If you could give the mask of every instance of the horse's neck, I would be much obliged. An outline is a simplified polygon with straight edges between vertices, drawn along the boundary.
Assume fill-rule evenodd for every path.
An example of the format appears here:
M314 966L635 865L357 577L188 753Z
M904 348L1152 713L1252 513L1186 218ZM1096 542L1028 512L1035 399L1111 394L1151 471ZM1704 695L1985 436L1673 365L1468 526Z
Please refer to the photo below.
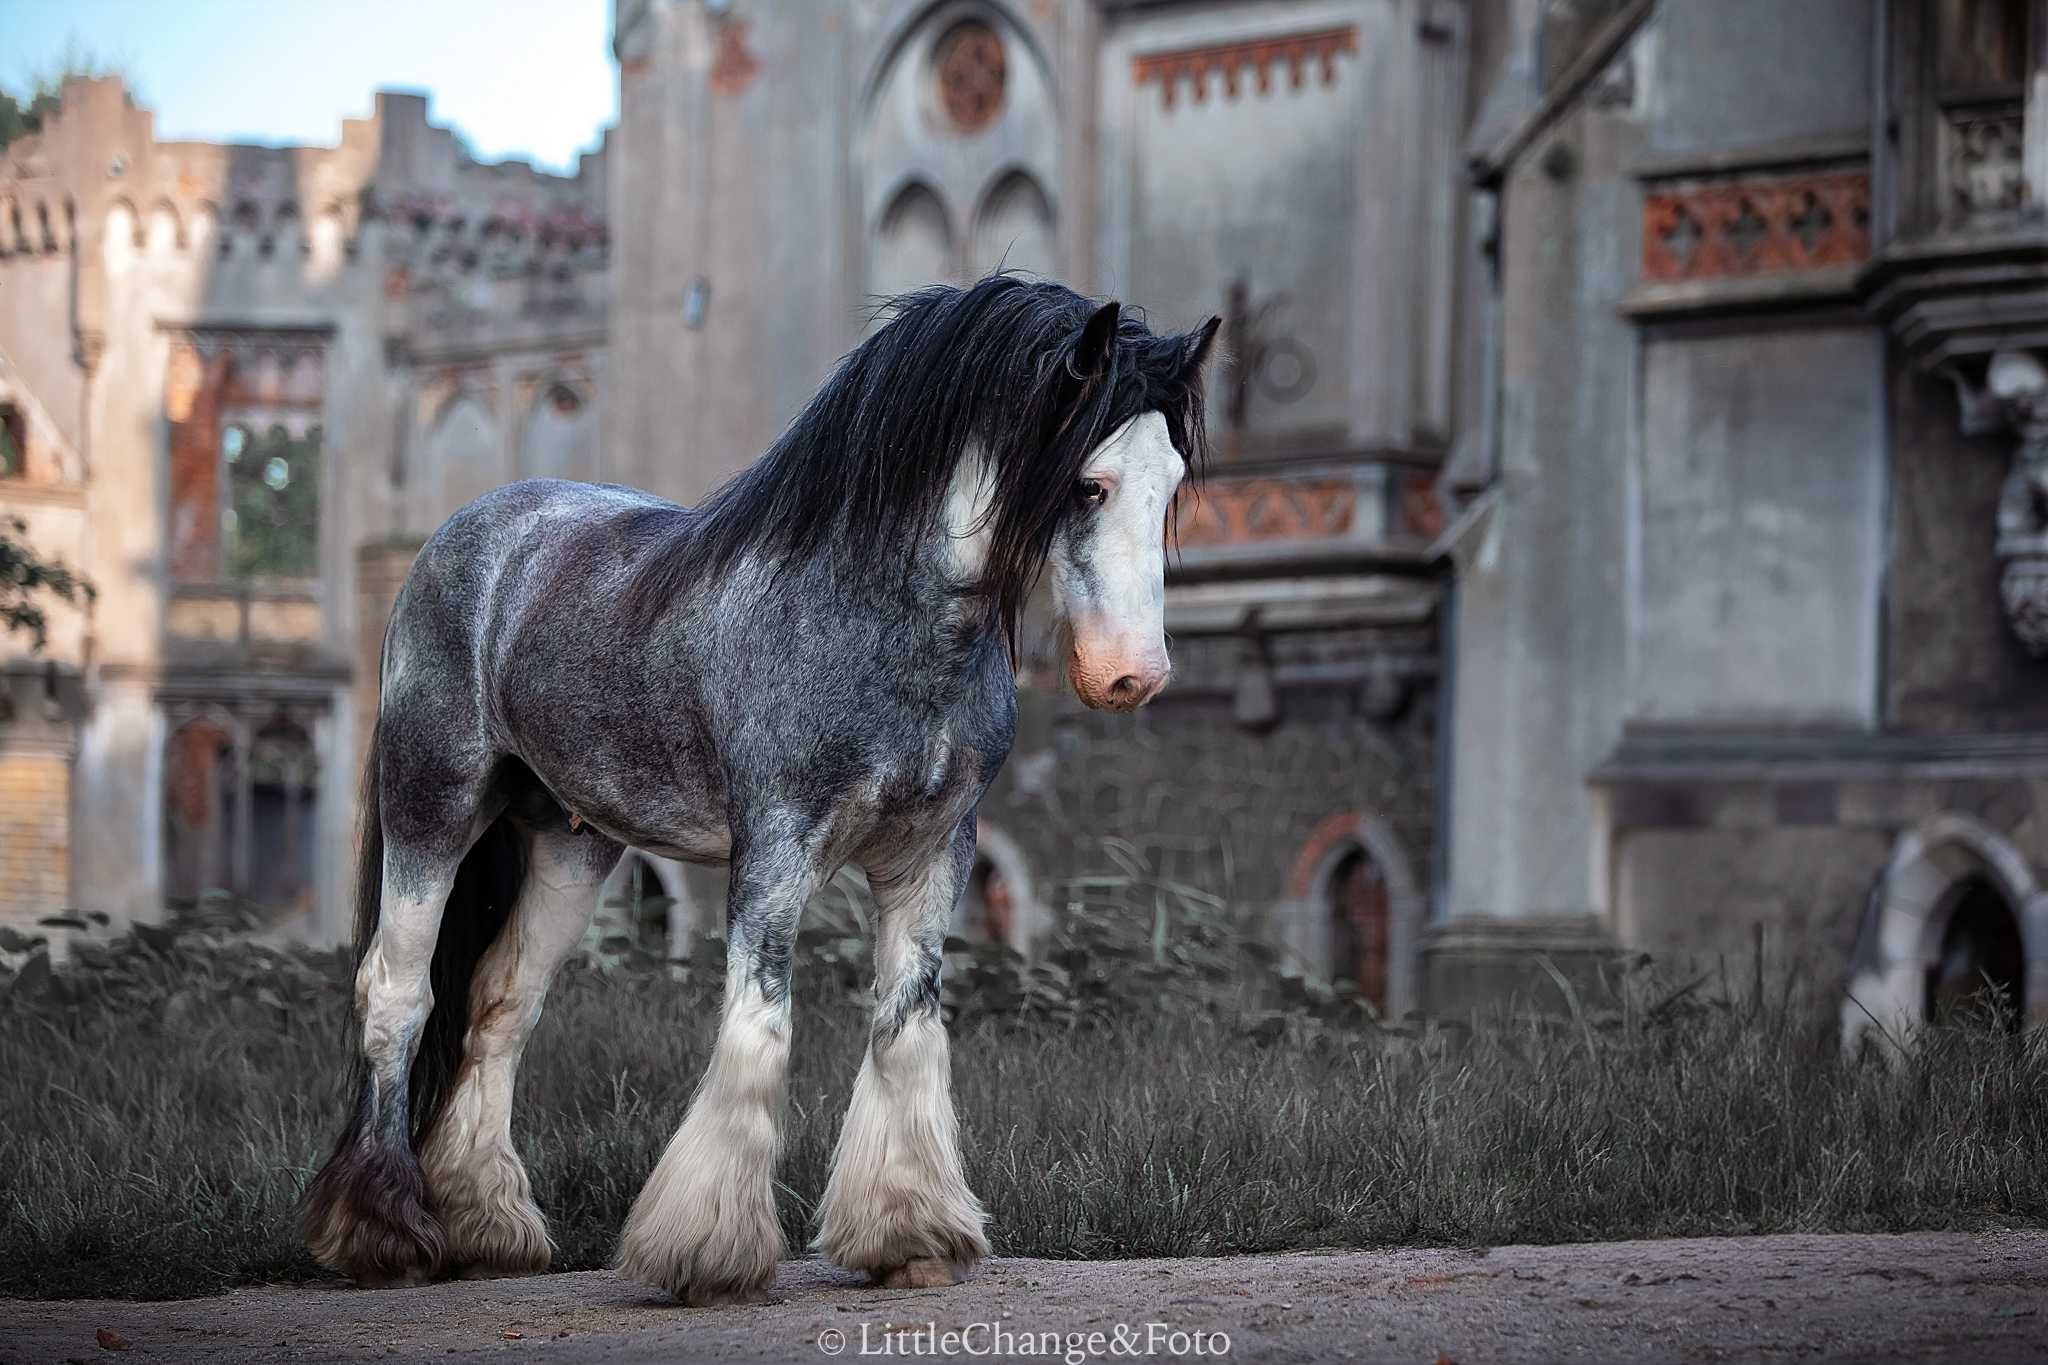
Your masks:
M985 569L993 529L991 513L995 494L994 468L978 447L970 447L956 465L948 492L942 526L945 539L942 559L955 586L964 587L978 584Z

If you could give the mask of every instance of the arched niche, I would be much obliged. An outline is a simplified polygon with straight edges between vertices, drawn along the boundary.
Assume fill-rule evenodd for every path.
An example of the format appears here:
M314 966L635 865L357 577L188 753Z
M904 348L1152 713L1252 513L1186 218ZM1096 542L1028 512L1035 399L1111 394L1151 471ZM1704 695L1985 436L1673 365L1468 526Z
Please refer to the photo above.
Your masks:
M221 254L226 240L218 206L210 202L201 202L192 213L189 235L189 246L196 256L202 257L207 253Z
M172 910L194 909L207 894L232 894L235 877L233 868L234 830L240 806L236 798L237 721L227 713L207 712L188 717L169 731L165 739L163 808L164 896Z
M242 701L173 703L164 740L162 806L165 901L170 910L186 914L228 907L236 921L274 923L311 913L318 891L320 756L311 717L266 710Z
M582 386L557 378L541 386L527 415L520 442L519 475L523 478L593 479L597 472L597 425L595 409Z
M459 508L504 482L498 426L479 396L466 392L457 394L440 411L427 444L430 495L426 530L436 528Z
M306 253L309 265L317 278L328 278L340 269L346 252L346 229L343 213L338 205L330 205L314 219L307 232L307 244Z
M153 257L167 256L184 248L186 239L184 223L175 206L168 199L159 199L150 211L145 235L146 251Z
M968 274L978 276L999 266L1036 275L1057 276L1057 245L1051 201L1036 180L1026 171L1013 169L1000 176L984 195L976 215Z
M1274 929L1288 955L1312 974L1327 981L1350 979L1386 1018L1400 1019L1421 1007L1420 948L1427 903L1406 852L1390 827L1376 816L1342 811L1325 819L1297 851L1285 896L1276 908Z
M949 215L936 194L925 184L913 182L903 187L884 215L871 240L868 270L871 294L884 298L954 277L954 247Z
M1970 953L1994 976L2009 975L2010 1003L2038 1016L2048 1004L2048 903L2027 860L2006 838L1971 817L1945 812L1901 834L1873 892L1860 928L1841 1017L1844 1046L1855 1048L1867 1037L1902 1045L1929 1019L1930 1007L1968 990L1964 980L1976 972ZM2001 943L2008 933L2017 943Z
M107 211L102 230L101 246L106 264L111 271L119 272L128 269L138 258L142 243L140 221L133 207L126 199L114 201Z
M967 883L954 909L948 932L972 942L1000 942L1028 956L1050 925L1050 916L1038 896L1028 860L1015 838L985 820L978 822L976 858Z

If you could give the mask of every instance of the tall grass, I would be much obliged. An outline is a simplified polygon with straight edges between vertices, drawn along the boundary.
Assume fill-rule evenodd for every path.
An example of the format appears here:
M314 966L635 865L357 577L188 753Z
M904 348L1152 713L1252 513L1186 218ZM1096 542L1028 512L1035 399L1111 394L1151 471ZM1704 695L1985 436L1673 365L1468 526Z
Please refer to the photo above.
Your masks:
M999 1252L1060 1258L1207 1254L1323 1245L1466 1244L1793 1230L1883 1230L2048 1220L2048 1038L1971 1023L1928 1031L1903 1058L1845 1057L1798 984L1710 999L1629 985L1606 1014L1503 1017L1487 1027L1381 1030L1342 1010L1252 1009L1243 990L1179 989L1163 977L1218 978L1157 957L1092 965L1105 991L1087 1008L1050 1008L1075 974L1048 963L1066 985L993 992L1001 1008L962 1009L953 1052L970 1179L989 1207ZM17 1295L168 1297L319 1275L295 1235L296 1194L339 1123L338 1062L345 990L341 960L153 935L98 950L56 978L34 964L0 994L0 1292ZM699 966L684 978L630 964L566 971L527 1055L516 1134L568 1269L604 1265L631 1199L681 1114L710 1048L719 971ZM781 1212L792 1247L804 1245L866 1030L847 955L828 944L801 964Z

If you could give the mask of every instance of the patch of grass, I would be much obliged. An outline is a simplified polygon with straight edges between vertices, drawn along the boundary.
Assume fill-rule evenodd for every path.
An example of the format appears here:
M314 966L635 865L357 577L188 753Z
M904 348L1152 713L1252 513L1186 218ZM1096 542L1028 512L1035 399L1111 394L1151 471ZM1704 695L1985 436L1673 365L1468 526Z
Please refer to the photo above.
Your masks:
M1472 1244L1783 1231L1894 1230L2048 1221L2048 1036L1969 1025L1929 1030L1905 1059L1847 1058L1798 987L1718 1001L1625 984L1615 1010L1556 1018L1504 1017L1485 1027L1384 1030L1292 984L1269 982L1259 1010L1244 978L1265 968L1183 956L1126 962L1123 990L1090 995L1076 970L1115 980L1114 957L1072 962L1087 944L1055 947L1043 977L997 963L1022 985L988 987L1000 1008L962 1007L952 1054L970 1179L989 1207L999 1252L1060 1258L1187 1255L1334 1245ZM0 1293L25 1296L175 1297L322 1275L296 1240L296 1196L336 1131L345 970L341 960L157 933L96 949L78 969L53 977L31 965L0 996ZM605 1265L632 1197L681 1115L710 1048L721 973L715 965L670 974L630 963L566 971L527 1054L516 1134L568 1269ZM849 955L823 940L800 966L782 1213L792 1247L806 1244L866 1027ZM988 985L989 965L966 962L958 978Z

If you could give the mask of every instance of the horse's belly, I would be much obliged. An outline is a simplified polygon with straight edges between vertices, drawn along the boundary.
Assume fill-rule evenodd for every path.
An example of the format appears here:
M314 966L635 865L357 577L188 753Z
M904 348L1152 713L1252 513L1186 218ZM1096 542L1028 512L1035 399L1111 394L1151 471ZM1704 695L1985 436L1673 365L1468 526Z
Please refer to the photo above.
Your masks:
M629 840L634 846L659 855L691 863L715 864L729 862L732 842L729 826L721 819L715 828L709 825L658 835L650 832L643 837Z
M535 765L535 769L569 818L589 825L617 841L658 855L696 863L721 863L730 859L732 841L721 784L678 781L670 774L626 762L594 744L587 763Z

